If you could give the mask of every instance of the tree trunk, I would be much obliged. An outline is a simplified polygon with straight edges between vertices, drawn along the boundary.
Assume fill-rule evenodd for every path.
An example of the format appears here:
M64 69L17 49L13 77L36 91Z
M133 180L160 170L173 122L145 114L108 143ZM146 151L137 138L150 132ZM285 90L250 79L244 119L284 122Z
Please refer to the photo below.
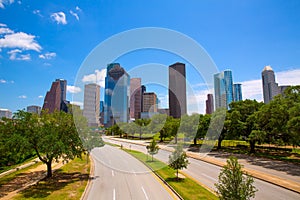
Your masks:
M220 136L218 140L218 144L217 148L218 150L221 149L222 145L221 147L222 139Z
M250 141L250 153L255 153L255 141Z
M47 167L47 178L53 177L52 176L52 161L49 161L46 163Z
M197 145L197 138L194 138L193 142L194 140L194 145Z
M175 144L177 144L177 139L178 141L177 134L176 132L175 139Z
M176 177L177 181L179 180L178 175L178 168L176 172L177 174L177 179Z
M153 161L153 153L152 155L152 163Z
M143 139L141 138L142 134L141 127L140 130L140 140Z

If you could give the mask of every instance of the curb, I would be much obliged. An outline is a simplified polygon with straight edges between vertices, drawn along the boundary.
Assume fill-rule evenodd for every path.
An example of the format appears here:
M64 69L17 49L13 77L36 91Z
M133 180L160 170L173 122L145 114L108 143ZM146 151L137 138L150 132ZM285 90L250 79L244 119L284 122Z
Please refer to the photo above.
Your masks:
M297 193L300 194L300 184L293 181L287 180L268 174L263 174L255 170L248 169L246 168L242 168L243 172L253 177L258 179L272 184L289 190ZM188 157L198 160L221 167L222 167L226 164L225 163L217 160L203 157L202 158L196 157L198 156L193 155L193 153L187 151L186 153ZM124 142L142 146L147 146L144 144L136 143L129 141L123 141ZM121 139L113 138L109 138L109 139L121 142L123 140ZM164 148L160 148L163 150L167 151L172 152L170 149Z
M89 192L91 189L93 183L92 182L93 177L91 177L94 173L94 161L92 157L92 156L89 155L89 159L91 163L89 179L88 178L87 186L86 186L84 191L80 199L81 200L86 200L87 198L87 194L88 196Z

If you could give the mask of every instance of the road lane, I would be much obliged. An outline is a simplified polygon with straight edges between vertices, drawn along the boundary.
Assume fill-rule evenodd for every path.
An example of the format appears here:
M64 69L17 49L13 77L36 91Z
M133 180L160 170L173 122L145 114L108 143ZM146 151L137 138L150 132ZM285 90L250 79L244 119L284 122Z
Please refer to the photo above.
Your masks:
M211 189L216 190L214 185L217 181L221 168L215 165L191 158L189 158L189 163L188 168L182 171L187 174ZM264 181L258 179L254 179L254 184L258 191L255 198L256 199L288 200L296 200L300 199L300 194ZM147 153L145 146L138 145L124 142L117 141L106 138L103 139L115 144L122 144L124 147L134 149L132 150L137 150L142 152ZM171 152L161 149L160 149L158 153L154 157L168 164L168 159Z
M173 199L171 195L154 176L152 172L139 161L120 149L106 145L103 147L94 149L91 153L95 165L94 178L91 183L92 184L89 192L86 198L92 200L97 199L110 200L129 199L136 200L165 199L169 200Z

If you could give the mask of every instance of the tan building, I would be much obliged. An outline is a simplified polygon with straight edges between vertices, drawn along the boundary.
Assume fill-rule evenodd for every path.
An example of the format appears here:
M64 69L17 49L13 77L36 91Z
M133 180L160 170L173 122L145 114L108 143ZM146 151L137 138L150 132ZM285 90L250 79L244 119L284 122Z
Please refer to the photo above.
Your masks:
M130 81L130 118L138 119L141 117L142 105L142 99L141 82L141 78L131 78Z
M100 86L96 84L92 83L94 84L89 84L85 85L84 92L84 104L83 115L87 118L89 127L90 126L99 126L100 122Z
M157 112L157 95L153 92L147 92L143 94L143 112L147 112L150 113Z

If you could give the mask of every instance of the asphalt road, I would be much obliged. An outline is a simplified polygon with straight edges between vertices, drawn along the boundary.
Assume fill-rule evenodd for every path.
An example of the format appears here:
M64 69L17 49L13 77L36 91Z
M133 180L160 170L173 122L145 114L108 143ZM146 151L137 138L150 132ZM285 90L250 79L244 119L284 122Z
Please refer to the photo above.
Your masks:
M91 187L87 197L87 199L94 200L117 200L121 199L128 200L147 200L164 199L169 200L174 199L168 188L167 190L154 174L139 161L120 149L107 145L103 147L94 149L91 153L95 165L94 178L91 183Z
M213 190L216 190L214 185L217 181L221 168L215 165L210 164L202 161L191 158L189 158L189 163L188 168L182 171ZM277 200L300 200L300 194L275 185L258 179L254 179L254 184L258 191L256 194L255 199L262 200L268 199ZM167 151L161 149L154 157L166 163L168 162L168 158L171 153ZM147 153L145 146L138 145L122 142L124 147L134 149L142 152ZM113 140L109 140L109 142L117 144L121 144L121 142Z

